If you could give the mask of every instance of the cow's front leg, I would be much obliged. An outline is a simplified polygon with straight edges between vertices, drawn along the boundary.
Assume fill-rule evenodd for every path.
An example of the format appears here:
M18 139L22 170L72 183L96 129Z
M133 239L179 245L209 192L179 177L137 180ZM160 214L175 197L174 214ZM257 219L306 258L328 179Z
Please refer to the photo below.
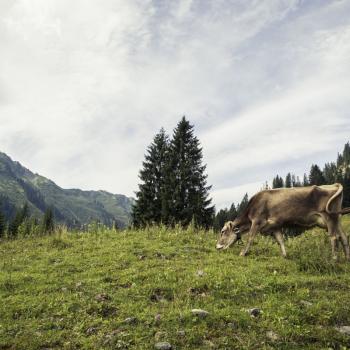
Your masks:
M258 231L258 226L257 224L253 222L249 232L248 235L248 241L246 245L242 251L240 252L240 256L245 256L248 252L251 245Z
M284 244L283 236L281 231L279 230L277 231L275 231L274 234L276 241L279 243L283 257L286 258L287 256Z

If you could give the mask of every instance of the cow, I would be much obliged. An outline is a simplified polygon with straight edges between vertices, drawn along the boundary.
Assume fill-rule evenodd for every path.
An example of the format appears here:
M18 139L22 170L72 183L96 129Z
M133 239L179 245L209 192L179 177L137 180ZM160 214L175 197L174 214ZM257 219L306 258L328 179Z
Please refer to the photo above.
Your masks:
M336 248L337 242L340 241L342 245L346 259L350 261L350 253L348 240L341 226L341 215L350 213L350 208L342 208L343 192L342 184L336 183L331 185L327 185L287 188L282 188L260 191L252 197L243 213L233 221L226 222L222 230L216 245L216 249L226 249L239 240L243 234L248 232L248 240L240 255L245 256L248 252L251 245L257 233L273 235L280 246L283 257L287 256L282 233L282 228L293 226L309 228L317 226L327 230L330 236L332 253L333 258L337 260Z

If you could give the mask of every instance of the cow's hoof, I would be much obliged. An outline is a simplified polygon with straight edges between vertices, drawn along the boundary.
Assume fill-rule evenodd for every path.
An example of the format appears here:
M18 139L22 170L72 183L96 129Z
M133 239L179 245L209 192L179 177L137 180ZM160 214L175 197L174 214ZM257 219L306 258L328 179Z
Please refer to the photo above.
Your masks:
M245 252L240 252L239 256L243 257L247 255L246 254Z

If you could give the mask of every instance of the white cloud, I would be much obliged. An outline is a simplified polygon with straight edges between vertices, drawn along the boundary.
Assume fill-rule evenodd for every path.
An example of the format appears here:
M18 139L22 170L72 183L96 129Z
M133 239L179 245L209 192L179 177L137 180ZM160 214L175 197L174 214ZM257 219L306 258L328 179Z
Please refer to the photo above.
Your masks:
M348 2L333 2L273 1L208 1L184 0L176 2L130 1L97 1L37 0L30 2L20 0L0 2L0 124L0 149L29 167L51 178L62 186L100 189L131 195L137 188L138 174L145 148L162 125L170 132L184 113L195 123L208 165L209 182L213 184L213 196L218 207L230 204L231 192L236 202L244 193L246 184L260 184L277 172L305 168L314 160L328 160L329 155L337 152L347 140L349 129L347 110L349 106L350 7ZM247 185L251 189L256 185Z

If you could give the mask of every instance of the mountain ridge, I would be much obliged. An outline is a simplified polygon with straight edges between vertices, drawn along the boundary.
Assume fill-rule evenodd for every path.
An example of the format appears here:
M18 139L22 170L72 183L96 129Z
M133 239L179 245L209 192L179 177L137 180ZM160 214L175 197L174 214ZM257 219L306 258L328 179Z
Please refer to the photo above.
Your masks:
M43 214L46 208L52 206L57 221L64 223L71 227L80 227L93 221L99 221L104 224L110 226L116 224L120 227L124 227L130 225L130 215L134 199L121 194L114 194L104 190L82 190L78 188L64 189L51 180L39 174L33 172L17 161L12 160L6 153L0 152L0 201L3 210L8 218L13 217L15 210L27 202L32 215L39 217Z

